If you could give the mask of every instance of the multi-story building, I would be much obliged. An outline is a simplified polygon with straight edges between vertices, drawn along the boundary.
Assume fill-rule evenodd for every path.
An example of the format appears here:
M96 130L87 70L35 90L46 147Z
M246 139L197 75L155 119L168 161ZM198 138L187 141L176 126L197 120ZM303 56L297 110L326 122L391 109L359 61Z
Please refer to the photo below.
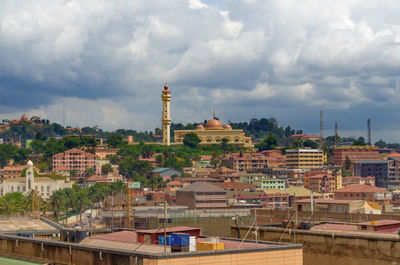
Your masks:
M361 200L336 200L338 199L333 200L329 199L314 199L313 208L313 212L334 213L363 213L364 211L363 206L365 201ZM293 203L293 207L296 208L300 212L304 211L307 212L311 212L311 201L307 199L303 199L301 200L297 200Z
M375 185L378 187L389 188L400 187L399 168L399 164L400 160L395 160L389 159L391 160L368 160L360 161L354 164L353 170L353 174L358 176L365 177L371 176L375 178Z
M204 182L197 182L182 188L176 191L176 205L181 206L188 206L189 209L204 209L225 208L229 207L228 203L227 192L224 190L212 184Z
M373 186L375 186L375 178L371 176L367 177L355 176L350 176L343 178L343 187L353 185L358 185L363 184Z
M286 156L282 155L280 151L273 150L264 151L259 153L240 153L228 154L224 155L221 159L229 168L233 169L238 172L259 172L264 170L268 168L280 167L284 167L286 164Z
M259 173L246 173L248 174L243 174L240 178L241 182L243 183L247 183L255 185L260 188L264 189L275 188L280 189L284 189L286 186L286 179L276 178L278 177Z
M328 169L324 168L326 169L312 169L308 171L304 172L303 183L305 188L311 189L310 180L311 177L316 176L326 176L329 178L333 177L335 186L331 188L333 188L333 190L336 190L342 188L342 174L340 170L332 170ZM313 180L314 184L315 184L316 179Z
M226 168L228 167L221 167L216 169L212 172L210 172L209 177L221 179L225 182L228 183L236 183L240 182L240 177L239 173L232 169Z
M16 166L5 166L2 170L1 168L0 175L1 175L3 179L14 179L20 177L22 177L23 170L27 167L26 166L18 165ZM39 173L39 169L38 168L34 168L34 172L35 170L38 174Z
M336 147L333 152L333 160L334 164L340 166L344 165L344 163L347 157L350 159L351 163L355 163L364 160L376 160L380 159L379 152L379 148L375 146L343 146L339 147Z
M36 194L40 196L44 199L49 199L53 192L61 189L68 188L72 188L73 183L67 180L54 180L50 178L46 177L35 177L33 164L30 160L27 164L26 175L25 177L19 176L20 177L7 178L0 181L0 196L4 196L5 194L15 192L19 192L27 194L34 190Z
M95 168L96 166L97 156L93 154L85 152L82 149L74 148L58 154L53 155L53 170L57 170L59 168L66 168L70 171L75 169L78 175L82 176L84 172L87 168Z
M334 192L336 189L336 179L334 176L330 175L319 174L311 177L309 177L309 188L314 192L327 193Z
M392 198L392 194L386 189L368 185L350 185L338 190L334 192L334 199L355 200L362 200L373 201L378 202L382 204L389 204Z
M323 150L319 149L287 149L286 152L286 163L288 169L303 169L322 168L326 162L326 155Z

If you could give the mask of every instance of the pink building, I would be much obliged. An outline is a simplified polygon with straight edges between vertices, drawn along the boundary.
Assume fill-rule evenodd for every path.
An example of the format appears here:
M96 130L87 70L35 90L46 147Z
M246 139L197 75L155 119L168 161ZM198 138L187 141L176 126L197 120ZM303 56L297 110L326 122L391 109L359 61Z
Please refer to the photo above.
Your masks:
M95 168L97 159L97 156L93 154L85 152L78 148L74 148L58 154L53 155L53 170L58 170L58 168L68 169L69 171L73 170L77 170L78 175L82 176L86 168Z

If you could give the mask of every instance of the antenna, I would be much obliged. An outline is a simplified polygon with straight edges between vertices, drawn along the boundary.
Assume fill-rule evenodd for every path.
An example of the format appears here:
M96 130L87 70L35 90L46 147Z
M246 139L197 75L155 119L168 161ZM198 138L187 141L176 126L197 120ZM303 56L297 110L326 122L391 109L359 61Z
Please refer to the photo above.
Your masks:
M371 120L369 119L367 120L368 134L368 145L371 145Z
M321 143L321 147L323 144L324 139L323 128L323 110L320 110L320 129Z
M338 125L336 121L335 123L335 146L337 146L338 140Z
M216 115L215 106L213 109L213 119L216 119Z
M63 109L63 126L65 129L65 89L63 86L62 90L63 96L62 102L63 106L62 105Z

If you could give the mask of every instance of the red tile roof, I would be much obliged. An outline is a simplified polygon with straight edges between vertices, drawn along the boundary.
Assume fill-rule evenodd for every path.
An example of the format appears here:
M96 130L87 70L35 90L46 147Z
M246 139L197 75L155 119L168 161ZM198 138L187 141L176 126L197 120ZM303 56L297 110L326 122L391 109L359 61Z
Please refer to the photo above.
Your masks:
M341 192L356 192L371 193L375 193L380 192L380 193L384 192L387 193L388 191L386 189L368 185L362 184L358 184L360 185L350 185L342 188L336 191L336 192L340 193Z
M376 226L383 226L387 225L400 224L400 220L375 220L377 221L372 221L356 223L359 225L363 225Z
M116 232L107 234L99 235L94 236L93 238L97 239L113 241L129 243L137 243L137 236L136 232L130 231L119 231L121 232Z
M166 186L177 185L183 185L183 183L179 181L173 180L175 181L171 181L166 184Z

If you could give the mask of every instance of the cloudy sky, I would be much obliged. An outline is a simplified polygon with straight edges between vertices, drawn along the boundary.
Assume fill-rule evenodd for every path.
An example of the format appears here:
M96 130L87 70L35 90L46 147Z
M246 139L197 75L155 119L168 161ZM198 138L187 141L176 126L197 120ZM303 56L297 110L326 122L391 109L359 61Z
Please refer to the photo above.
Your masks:
M218 1L182 0L167 1L141 0L1 0L0 8L0 118L16 118L25 113L62 123L62 89L65 88L66 124L73 126L98 126L106 130L123 129L150 130L160 126L160 94L164 81L168 82L173 94L172 109L173 122L196 122L211 118L213 107L222 121L246 121L252 118L275 117L280 124L302 129L310 133L319 133L319 110L324 109L326 134L332 134L334 123L338 122L341 135L366 136L366 119L372 119L373 141L383 138L388 141L400 142L400 74L400 1L340 0L335 1L315 0L222 0Z

